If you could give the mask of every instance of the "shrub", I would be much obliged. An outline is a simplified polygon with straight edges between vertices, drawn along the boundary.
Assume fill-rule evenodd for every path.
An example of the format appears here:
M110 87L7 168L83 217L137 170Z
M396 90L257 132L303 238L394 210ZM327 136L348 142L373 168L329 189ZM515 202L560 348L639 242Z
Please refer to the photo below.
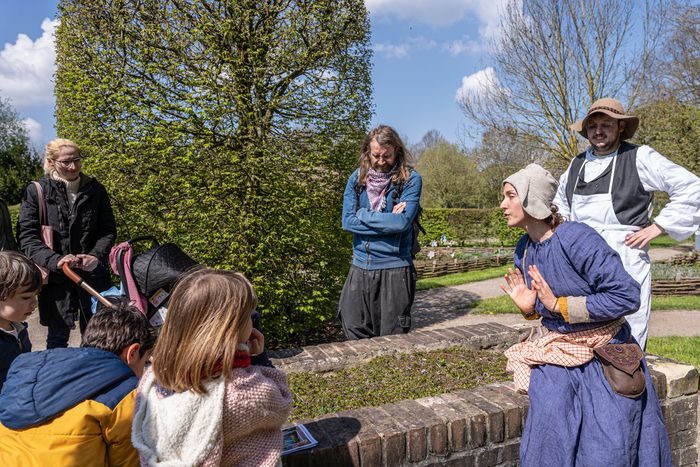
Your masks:
M496 242L502 246L513 246L524 233L522 229L509 228L501 210L497 208L491 209L456 209L426 208L423 212L421 223L426 231L426 235L421 235L420 240L422 244L428 244L431 240L439 241L443 234L450 240L462 245L468 244L485 245Z

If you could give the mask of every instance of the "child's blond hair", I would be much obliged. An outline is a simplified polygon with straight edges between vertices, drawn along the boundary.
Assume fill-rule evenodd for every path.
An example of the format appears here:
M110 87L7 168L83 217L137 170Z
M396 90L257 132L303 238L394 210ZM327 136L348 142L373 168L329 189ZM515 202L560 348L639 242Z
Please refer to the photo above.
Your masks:
M25 256L15 251L0 251L0 301L11 299L18 291L37 292L41 289L41 273L35 264Z
M252 285L242 274L230 271L201 268L188 273L179 280L172 293L169 303L167 317L159 335L152 357L152 366L156 379L162 387L178 392L189 390L200 394L206 392L203 382L215 376L218 368L223 368L223 376L228 378L233 367L236 348L240 338L239 331L251 316L257 305L257 298Z

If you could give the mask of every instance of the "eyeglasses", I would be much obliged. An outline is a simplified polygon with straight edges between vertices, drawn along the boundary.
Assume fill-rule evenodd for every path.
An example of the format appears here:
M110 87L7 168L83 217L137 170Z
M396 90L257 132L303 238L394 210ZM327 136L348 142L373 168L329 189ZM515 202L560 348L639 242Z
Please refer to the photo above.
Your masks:
M62 160L54 160L54 163L58 164L62 167L66 168L71 166L72 165L76 165L76 166L81 164L81 158L72 158L74 159Z

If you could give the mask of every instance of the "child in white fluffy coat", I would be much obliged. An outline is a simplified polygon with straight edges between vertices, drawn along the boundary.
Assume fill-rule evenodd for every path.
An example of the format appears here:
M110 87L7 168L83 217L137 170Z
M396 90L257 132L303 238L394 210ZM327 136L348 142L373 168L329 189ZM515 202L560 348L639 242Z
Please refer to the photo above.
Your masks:
M286 375L282 371L269 367L250 365L250 356L262 353L264 346L264 336L253 328L251 317L257 303L255 292L249 281L242 274L221 270L199 269L183 277L173 291L167 317L153 353L151 368L146 371L137 390L137 398L132 430L132 442L139 452L142 466L279 466L282 447L281 427L290 413L292 397L287 385Z

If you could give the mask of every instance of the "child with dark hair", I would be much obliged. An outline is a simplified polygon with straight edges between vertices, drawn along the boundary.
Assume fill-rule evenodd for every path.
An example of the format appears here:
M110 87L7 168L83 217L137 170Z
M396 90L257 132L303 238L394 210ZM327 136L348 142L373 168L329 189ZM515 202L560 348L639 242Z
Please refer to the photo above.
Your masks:
M117 302L113 308L102 307L88 323L80 348L60 348L25 354L17 358L10 368L7 382L0 397L0 465L85 466L138 466L138 454L131 444L131 422L134 410L134 392L155 343L155 334L145 317L135 308L124 302Z
M21 254L14 251L0 251L0 390L4 384L10 364L20 353L31 352L31 343L28 336L27 325L24 321L37 308L37 294L41 286L41 275L34 263Z

